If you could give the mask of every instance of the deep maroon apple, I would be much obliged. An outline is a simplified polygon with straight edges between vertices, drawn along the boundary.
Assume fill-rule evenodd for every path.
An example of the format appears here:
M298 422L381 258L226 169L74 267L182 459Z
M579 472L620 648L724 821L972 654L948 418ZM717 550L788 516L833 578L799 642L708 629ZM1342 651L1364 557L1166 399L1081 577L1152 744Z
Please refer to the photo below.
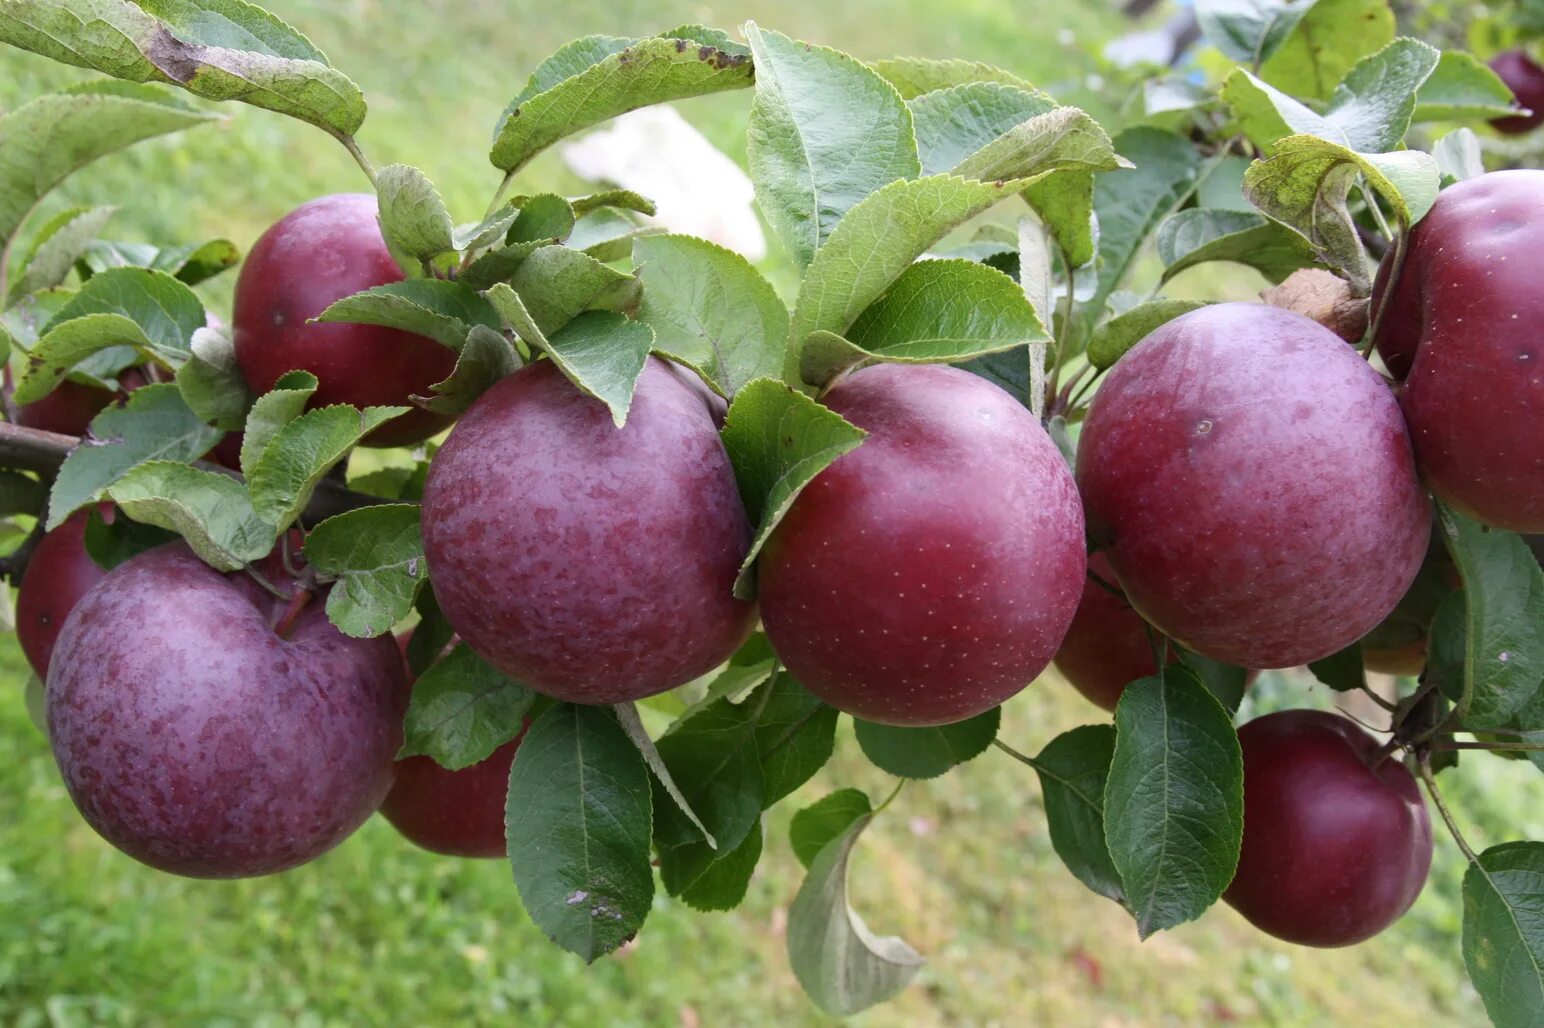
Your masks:
M116 568L75 607L60 634L46 683L47 717L51 744L66 787L88 824L125 853L158 869L193 877L226 878L275 873L312 860L344 839L377 809L391 786L406 694L401 658L391 637L352 640L328 622L321 595L300 609L266 591L244 572L223 574L206 566L181 541L140 554ZM295 587L271 560L266 576L284 591Z
M84 540L90 513L88 508L73 514L52 531L44 535L30 558L16 597L16 633L22 649L39 679L46 679L52 652L67 615L87 593L107 574L86 552ZM112 522L116 511L109 503L99 507L106 522Z
M617 430L604 403L583 395L547 360L530 365L494 385L465 413L431 463L423 499L423 540L440 607L459 636L493 665L551 697L581 703L613 703L652 695L691 680L725 661L747 637L755 622L755 605L733 598L732 585L752 534L728 458L715 428L713 404L661 360L650 359L639 379L625 427Z
M1130 682L1156 674L1157 665L1145 622L1123 595L1094 580L1093 574L1118 591L1118 580L1103 553L1094 553L1088 559L1089 572L1075 615L1054 660L1057 669L1087 699L1108 711L1113 711L1126 687Z
M82 436L86 434L91 421L114 400L145 384L147 380L140 368L130 368L118 374L119 388L116 392L91 384L65 379L43 398L16 408L15 423L22 426L65 435ZM13 388L10 368L5 368L3 374L5 395L9 396Z
M1108 557L1135 609L1186 648L1223 662L1251 668L1289 668L1326 657L1362 637L1391 611L1414 579L1426 551L1431 521L1430 504L1416 477L1410 443L1394 394L1354 349L1328 330L1301 315L1265 305L1233 303L1201 308L1161 326L1126 354L1107 375L1091 406L1079 442L1078 475L1091 536Z
M1238 731L1244 762L1244 830L1238 870L1223 898L1261 931L1290 942L1319 947L1347 946L1375 936L1406 912L1420 893L1430 868L1433 843L1429 818L1413 776L1395 756L1379 757L1379 743L1344 717L1319 711L1289 710L1254 719Z
M823 402L869 434L860 447L838 459L803 490L768 542L759 562L759 592L765 629L774 648L795 677L829 704L867 720L896 725L936 725L959 721L994 707L1021 690L1047 667L1067 631L1082 592L1086 563L1081 511L1068 466L1034 417L1002 389L968 372L943 366L883 364L856 371L828 390Z
M1544 122L1544 70L1523 50L1514 48L1497 54L1490 62L1490 67L1513 93L1518 104L1532 112L1525 115L1516 115L1492 120L1491 125L1504 134L1515 135L1530 132Z
M449 771L428 756L413 756L397 762L396 779L381 808L381 814L409 840L422 848L444 855L477 858L503 857L506 853L505 808L509 773L515 754L526 730L523 726L518 737L495 750L487 759L464 769Z
M366 194L337 194L313 200L292 211L264 233L247 256L236 284L233 329L236 357L244 377L255 393L266 393L285 372L302 368L316 375L319 383L312 405L350 404L359 406L408 404L410 394L428 394L430 385L447 377L454 368L456 353L430 339L393 329L368 325L307 323L338 299L373 287L403 280L403 273L388 251L378 226L376 197ZM371 433L367 445L393 446L419 442L443 428L450 419L416 408Z
M1512 531L1544 533L1544 360L1544 290L1539 290L1534 272L1540 232L1544 230L1544 171L1520 170L1491 173L1453 185L1441 193L1428 215L1414 227L1398 280L1390 285L1391 266L1385 265L1373 301L1376 309L1388 292L1388 310L1375 340L1389 370L1406 379L1400 396L1422 477L1437 496L1482 522Z

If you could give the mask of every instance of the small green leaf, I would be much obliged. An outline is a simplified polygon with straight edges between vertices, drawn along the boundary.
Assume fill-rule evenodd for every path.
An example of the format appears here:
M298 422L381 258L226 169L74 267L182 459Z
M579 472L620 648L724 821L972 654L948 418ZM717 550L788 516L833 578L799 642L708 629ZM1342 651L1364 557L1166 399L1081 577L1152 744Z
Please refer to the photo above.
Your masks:
M1075 107L1059 107L1021 123L969 155L952 169L953 174L980 180L1027 179L1055 172L1088 173L1114 170L1130 166L1115 154L1109 135L1087 114Z
M800 491L824 468L843 454L857 447L867 434L808 397L772 379L757 379L743 388L731 403L721 436L733 466L740 493L758 530L735 583L735 595L748 599L754 593L752 572L758 552Z
M624 427L636 383L643 370L654 341L653 330L648 326L607 311L588 311L577 316L546 340L544 349L566 377L583 393L605 403L617 428Z
M235 571L269 554L278 536L276 526L255 514L249 493L242 484L223 474L203 470L171 461L151 461L132 468L108 488L107 494L129 518L178 533L202 560L221 571Z
M1290 0L1197 0L1195 7L1197 22L1206 40L1228 57L1237 62L1257 64L1271 57L1288 39L1297 25L1313 6L1313 2L1294 2Z
M275 387L255 401L249 411L245 423L240 458L241 470L249 477L265 452L269 443L282 428L301 414L318 386L318 380L312 373L298 370L285 373L275 383Z
M35 402L51 393L77 366L99 354L109 356L125 350L130 356L124 359L113 359L113 363L121 366L135 363L151 350L150 343L140 326L128 318L118 314L102 313L76 317L48 331L33 349L26 352L13 397L16 403L25 404Z
M848 903L847 878L852 849L874 815L865 815L855 820L842 835L828 843L813 860L806 878L788 912L787 943L790 966L809 998L824 1012L833 1016L847 1016L889 999L906 987L924 962L912 947L897 937L876 937Z
M521 261L509 277L509 285L518 295L542 332L551 335L579 313L589 310L628 312L635 308L639 298L639 279L616 270L581 252L565 246L541 246Z
M306 537L304 552L312 568L335 581L327 600L328 617L346 636L371 637L384 634L411 613L418 591L428 576L419 521L419 507L415 504L387 504L364 507L336 515L317 524Z
M629 702L612 705L618 722L636 746L653 775L656 783L674 804L677 811L697 829L703 839L711 849L718 850L718 845L712 834L693 810L689 802L676 783L652 739L645 728L635 704Z
M972 83L994 83L1031 91L1035 89L1028 81L1013 73L988 64L960 59L937 59L900 57L873 62L870 66L894 86L904 99L909 100L927 93Z
M560 240L567 237L574 227L577 212L563 197L552 194L539 194L526 201L507 233L506 242L512 244L549 240Z
M46 696L44 684L36 673L29 673L24 688L24 704L30 719L39 732L47 739L48 733L46 707Z
M1438 140L1431 151L1440 172L1445 179L1460 181L1478 177L1486 173L1481 146L1475 132L1466 128L1461 128L1448 133Z
M517 888L531 920L558 945L590 962L632 939L647 916L655 888L650 862L651 786L647 768L638 752L609 711L564 703L555 705L533 723L516 754L510 776L506 816L508 853Z
M1463 875L1463 955L1470 978L1496 1028L1528 1028L1537 1024L1544 1007L1544 842L1509 842L1486 849Z
M923 175L947 173L967 157L1030 118L1048 113L1058 105L1043 92L988 82L973 82L925 93L907 101L913 118Z
M1207 305L1202 301L1162 298L1145 302L1113 318L1100 327L1088 344L1087 356L1090 363L1097 369L1105 369L1112 366L1129 350L1155 329L1181 315Z
M568 42L543 60L536 68L519 94L514 97L499 118L494 134L495 138L499 137L514 111L526 101L588 70L638 42L637 38L590 35Z
M1248 685L1250 672L1244 668L1224 663L1181 648L1175 647L1179 662L1188 667L1231 716L1237 713Z
M524 718L535 699L535 692L491 667L464 643L458 643L452 650L423 670L414 684L404 724L404 742L397 759L423 754L449 770L464 769L487 759L496 749L514 739L520 733Z
M614 209L602 208L579 218L565 245L603 262L615 262L629 257L635 240L666 231L662 227L654 225L643 226L623 212Z
M1196 918L1218 899L1233 877L1237 864L1243 824L1243 770L1241 750L1229 715L1188 668L1171 664L1161 677L1143 678L1126 687L1115 712L1117 738L1105 792L1105 831L1111 857L1142 938Z
M487 289L499 283L507 283L526 259L541 248L552 246L553 241L543 239L502 246L484 252L471 262L458 278L459 283L474 289Z
M777 378L782 371L790 315L770 284L740 255L708 241L685 235L657 234L636 238L632 244L633 262L644 285L637 320L655 330L655 350L693 368L721 395L732 398L743 385L757 378Z
M656 212L656 206L653 201L635 191L624 189L612 189L580 197L572 198L567 201L574 216L579 217L602 210L615 209L630 211L653 216Z
M820 800L794 814L790 826L790 840L796 856L805 868L809 868L822 849L845 833L858 820L873 813L872 806L867 794L855 788L843 788L827 795Z
M1313 662L1308 665L1315 678L1337 692L1353 691L1364 687L1366 683L1361 643L1356 642L1319 661Z
M735 908L744 900L751 879L762 854L764 829L758 821L739 845L716 859L686 888L680 892L680 898L689 906L698 911L723 911Z
M1395 37L1395 20L1387 0L1317 0L1311 4L1292 32L1260 69L1263 79L1284 92L1307 99L1329 99L1333 91L1358 60L1390 43Z
M379 325L422 335L452 349L459 349L473 325L479 325L496 330L502 327L496 311L483 297L465 283L435 279L412 279L374 287L335 301L313 320L320 322Z
M455 633L439 606L431 583L427 583L420 590L415 604L420 620L413 630L405 652L410 676L417 679L436 661L446 654L448 648L455 639Z
M883 725L854 718L856 737L864 753L873 764L888 773L902 778L925 779L937 777L983 753L996 738L1001 716L1000 708L994 708L984 713L960 722L942 726L920 728Z
M464 412L492 385L521 367L521 361L512 343L501 333L480 325L472 326L465 343L461 348L453 371L447 378L431 385L433 397L412 397L429 411L454 416Z
M12 284L9 299L12 303L22 296L54 287L63 282L78 259L116 211L116 207L105 206L90 208L69 208L48 221L39 229L31 250L19 267L20 273Z
M252 397L236 361L233 339L228 329L200 328L193 333L190 358L177 372L176 383L190 409L202 419L219 428L229 431L241 430Z
M75 510L99 498L100 494L135 466L150 461L194 462L220 440L223 432L206 424L189 408L174 383L149 384L130 393L122 405L112 404L92 419L89 438L69 453L61 466L51 490L47 528L51 531Z
M161 248L149 244L93 240L78 261L77 268L83 279L116 267L143 267L165 272L187 285L196 285L234 267L240 260L240 251L229 240L217 239L202 243Z
M407 411L407 407L370 407L360 410L343 404L308 411L283 426L272 438L248 476L253 506L259 517L280 529L287 528L307 505L313 491L323 476L369 433L387 421Z
M555 68L539 83L534 75L532 82L540 91L520 95L501 124L489 158L496 167L510 175L557 140L637 108L748 86L753 78L750 60L707 45L694 46L683 40L649 39L623 42L625 47L590 62L596 50L585 52L583 69L573 72L576 62L568 64L560 72Z
M1228 261L1252 266L1274 284L1278 284L1295 271L1314 264L1311 248L1301 235L1256 213L1214 208L1192 208L1174 213L1159 225L1156 237L1158 255L1166 266L1163 277L1165 282L1186 269L1211 261Z
M1470 54L1460 51L1444 51L1435 69L1421 86L1416 98L1414 120L1421 122L1489 119L1514 113L1512 92L1494 71Z
M751 21L743 28L755 60L755 94L747 130L748 163L759 207L798 265L808 266L845 214L871 193L894 180L916 178L921 172L911 114L898 92L878 74L844 53L796 41L777 32L763 31Z
M455 250L452 218L445 203L432 183L422 171L405 164L391 164L379 170L376 183L381 231L388 247L405 270L432 260L438 256Z
M175 532L125 517L115 517L111 523L107 522L100 510L91 510L85 527L84 544L87 554L102 570L109 570L139 554L179 538Z
M832 757L838 712L813 695L785 671L780 673L764 688L767 694L754 729L755 745L762 764L764 810L792 793L810 779Z
M1113 725L1085 725L1063 733L1051 741L1035 759L1034 768L1040 781L1052 846L1069 870L1087 887L1098 894L1124 904L1124 891L1105 840L1104 811L1106 785L1116 744L1116 731Z

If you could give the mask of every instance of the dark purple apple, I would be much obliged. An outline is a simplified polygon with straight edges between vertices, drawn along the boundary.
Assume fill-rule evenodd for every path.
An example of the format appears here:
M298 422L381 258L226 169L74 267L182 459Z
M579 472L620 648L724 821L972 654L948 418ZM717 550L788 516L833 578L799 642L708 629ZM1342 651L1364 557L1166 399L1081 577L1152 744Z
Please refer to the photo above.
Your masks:
M53 650L68 613L107 574L86 552L84 538L90 513L88 509L77 512L42 537L28 562L26 571L17 593L15 617L18 640L34 671L40 679L46 679ZM111 504L102 504L99 508L108 524L114 520L115 510Z
M1514 135L1530 132L1544 122L1544 70L1523 50L1514 48L1499 53L1490 61L1490 67L1513 93L1518 104L1532 112L1525 115L1516 115L1492 120L1490 124L1503 134Z
M704 674L728 658L747 637L755 622L755 606L731 595L737 570L748 550L751 530L727 455L716 431L713 407L697 388L658 359L649 359L639 379L625 427L617 429L604 403L581 394L548 360L532 364L497 383L466 412L432 461L425 488L422 517L425 551L440 607L457 634L491 664L553 698L584 703L614 703L653 695Z
M792 675L832 706L868 720L893 725L937 725L958 721L990 709L1020 691L1044 670L1060 645L1079 602L1086 566L1082 519L1073 478L1056 447L1031 414L1002 389L968 372L944 366L881 364L854 372L829 389L823 402L869 434L859 448L839 458L802 491L770 539L759 561L759 592L765 631Z
M308 323L336 300L370 288L403 280L403 273L387 249L378 225L376 197L366 194L336 194L313 200L292 211L264 233L244 260L236 286L233 325L235 352L242 374L256 394L266 393L283 373L300 368L314 373L320 381L312 405L350 404L358 406L409 404L408 396L425 393L454 369L456 353L426 337L372 325ZM443 429L450 419L416 407L370 434L366 445L393 446L418 442Z
M1394 756L1379 757L1379 743L1344 717L1319 711L1287 710L1254 719L1238 731L1244 762L1244 831L1238 869L1223 898L1261 931L1290 942L1317 947L1345 946L1364 941L1388 927L1409 909L1425 883L1434 849L1430 821L1413 776Z
M1414 579L1426 551L1431 522L1430 504L1416 477L1410 443L1397 402L1383 379L1343 340L1304 316L1265 305L1234 303L1205 307L1164 324L1129 351L1108 373L1091 406L1079 442L1078 476L1092 539L1106 553L1135 609L1162 631L1201 655L1246 668L1284 668L1322 659L1359 639L1387 616Z
M1484 523L1518 532L1544 533L1544 303L1534 272L1540 233L1544 228L1544 170L1493 172L1444 189L1426 217L1414 227L1398 280L1390 284L1391 267L1382 269L1373 305L1389 304L1375 341L1387 367L1405 380L1400 397L1423 478L1437 496Z
M327 620L321 596L283 621L287 605L244 573L215 572L179 542L142 553L114 569L73 609L60 634L47 679L46 702L50 741L66 787L85 820L114 846L152 867L190 877L225 878L270 874L306 863L342 841L377 809L391 785L407 695L401 658L390 636L359 640L344 636ZM287 590L294 586L270 561L267 578Z

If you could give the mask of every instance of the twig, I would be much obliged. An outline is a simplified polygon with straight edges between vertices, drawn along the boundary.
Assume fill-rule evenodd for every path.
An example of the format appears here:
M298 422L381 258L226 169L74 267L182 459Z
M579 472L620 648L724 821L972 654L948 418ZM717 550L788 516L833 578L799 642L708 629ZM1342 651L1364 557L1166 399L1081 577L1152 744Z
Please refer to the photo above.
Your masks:
M1451 813L1447 807L1437 786L1428 759L1423 757L1418 763L1418 772L1426 788L1455 842L1470 863L1478 863L1478 858L1459 829Z
M1357 686L1367 697L1385 710L1391 713L1395 712L1398 708L1396 704L1390 702L1374 692L1363 682Z
M1482 750L1544 752L1544 743L1529 743L1466 741L1445 739L1433 740L1430 745L1433 749L1446 751L1467 750Z

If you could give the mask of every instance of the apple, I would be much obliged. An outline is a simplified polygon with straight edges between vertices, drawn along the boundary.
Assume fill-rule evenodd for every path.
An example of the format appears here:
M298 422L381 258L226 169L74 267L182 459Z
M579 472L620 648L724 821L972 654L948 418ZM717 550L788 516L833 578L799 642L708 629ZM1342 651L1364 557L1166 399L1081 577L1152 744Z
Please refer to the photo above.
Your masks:
M457 634L489 663L546 695L577 703L615 703L653 695L698 677L727 660L755 626L756 606L733 597L732 586L749 547L751 528L716 426L714 404L663 361L651 357L639 378L625 428L616 428L604 403L580 393L549 360L530 364L492 387L465 413L431 462L422 501L424 549L440 607Z
M1544 226L1544 171L1520 170L1490 173L1449 186L1410 235L1407 254L1395 282L1391 262L1385 261L1373 299L1374 309L1386 302L1388 309L1375 340L1389 371L1405 378L1400 396L1423 479L1441 499L1486 524L1518 532L1544 533L1544 363L1544 338L1538 331L1544 315L1544 292L1538 289L1534 273L1538 234Z
M412 756L397 762L396 780L380 809L381 814L408 840L427 850L450 856L477 858L503 857L506 853L505 808L509 774L515 754L529 724L528 718L516 738L501 746L481 762L459 770L446 770L429 756Z
M1255 719L1238 730L1244 765L1244 831L1238 869L1223 898L1259 929L1278 938L1303 945L1329 947L1351 945L1376 935L1404 914L1419 895L1429 872L1433 846L1429 817L1412 774L1393 755L1380 758L1378 741L1341 716L1320 711L1286 710Z
M1092 540L1102 549L1136 610L1171 638L1206 657L1247 668L1288 668L1324 658L1364 636L1391 612L1418 572L1430 537L1431 505L1415 474L1411 446L1397 402L1384 380L1343 340L1306 317L1266 305L1230 303L1202 308L1162 325L1124 355L1107 374L1091 405L1079 441L1078 476Z
M1416 676L1424 669L1431 625L1439 605L1450 592L1462 586L1458 571L1439 534L1434 532L1425 558L1415 580L1391 613L1362 640L1363 661L1367 670L1392 675Z
M342 635L327 619L322 595L297 610L243 572L218 573L178 541L143 553L116 567L73 609L60 634L46 680L46 712L51 745L67 790L86 821L113 846L155 868L189 877L226 878L271 874L308 862L343 840L377 809L391 787L407 693L401 659L392 638L354 639ZM264 576L284 591L296 588L276 560L268 560Z
M147 379L141 368L128 368L118 374L119 389L115 391L66 378L47 395L32 403L18 406L15 410L15 423L22 426L65 435L82 436L86 434L91 421L113 401L146 384ZM6 397L10 396L13 389L11 370L7 366L3 373L3 387Z
M422 336L379 326L309 322L336 300L370 288L403 280L404 275L386 247L378 225L376 197L366 194L336 194L304 203L268 229L248 253L236 283L233 327L235 353L241 372L256 394L268 392L283 373L300 368L314 373L320 381L312 405L351 404L358 407L408 404L411 394L423 394L452 372L457 355L448 348ZM375 447L417 443L443 429L450 419L417 407L373 432L364 442Z
M1490 62L1490 67L1512 92L1520 106L1529 109L1532 113L1493 119L1490 124L1503 134L1514 135L1530 132L1544 121L1544 70L1524 50L1515 48L1498 53Z
M1061 644L1078 604L1086 569L1082 517L1072 475L1054 443L1028 410L997 386L964 370L938 365L879 364L849 374L825 393L826 405L869 434L860 447L838 458L802 491L770 538L759 561L759 595L767 637L794 677L829 704L866 720L895 725L941 725L983 713L1020 691L1043 671Z
M90 509L76 512L40 540L29 561L17 594L15 611L16 633L22 649L34 671L40 679L46 679L52 653L66 617L76 605L107 573L87 554L84 540ZM110 503L98 506L108 524L114 520L115 509Z

